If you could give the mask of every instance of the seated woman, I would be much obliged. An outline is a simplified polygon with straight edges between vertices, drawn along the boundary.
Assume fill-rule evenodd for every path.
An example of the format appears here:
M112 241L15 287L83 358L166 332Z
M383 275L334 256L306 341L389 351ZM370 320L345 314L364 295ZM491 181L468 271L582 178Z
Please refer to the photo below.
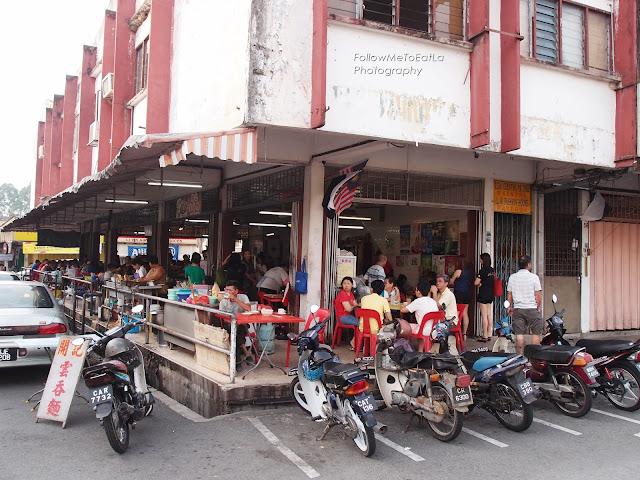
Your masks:
M346 325L357 326L358 322L355 316L353 315L355 307L357 304L353 291L353 279L347 276L343 278L341 283L342 289L339 293L334 301L334 305L337 319L343 324ZM352 351L354 347L354 341L353 337L350 341Z

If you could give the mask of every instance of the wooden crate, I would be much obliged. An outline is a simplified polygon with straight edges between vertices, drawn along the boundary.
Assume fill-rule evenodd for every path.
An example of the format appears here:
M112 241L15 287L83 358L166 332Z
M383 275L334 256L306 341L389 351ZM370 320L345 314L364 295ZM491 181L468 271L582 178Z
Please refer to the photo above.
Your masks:
M200 365L222 374L230 375L229 357L225 354L208 348L201 345L195 344L196 362ZM226 330L194 321L194 338L203 342L223 348L230 349L229 334Z

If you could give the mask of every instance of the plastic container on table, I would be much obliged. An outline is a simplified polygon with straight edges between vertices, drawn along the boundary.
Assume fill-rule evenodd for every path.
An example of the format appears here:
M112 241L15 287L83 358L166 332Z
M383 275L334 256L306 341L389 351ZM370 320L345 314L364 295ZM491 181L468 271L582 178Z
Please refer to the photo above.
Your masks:
M125 314L121 316L123 324L137 321L141 319L141 315L136 315L130 316ZM139 325L128 331L128 333L139 333L140 331L140 327Z

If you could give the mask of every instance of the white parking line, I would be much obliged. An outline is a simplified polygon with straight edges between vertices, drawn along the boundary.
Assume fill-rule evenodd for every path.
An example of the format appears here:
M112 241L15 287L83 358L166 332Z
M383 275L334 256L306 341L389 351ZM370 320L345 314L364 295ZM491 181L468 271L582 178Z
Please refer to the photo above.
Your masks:
M375 434L376 440L390 447L400 453L404 455L417 462L424 461L424 458L416 454L410 450L408 450L401 446L386 438L379 434Z
M640 421L619 415L596 409L592 408L591 411L611 417L627 421L632 423L639 424L640 424Z
M254 417L248 417L248 419L265 437L272 444L284 455L310 478L315 478L320 477L320 474L292 451L288 447L284 446L276 436L258 419Z
M567 428L547 421L536 418L534 418L533 421L540 424L571 434L577 436L582 435L582 433Z
M501 442L490 437L484 435L478 432L476 432L465 427L463 427L462 430L464 432L494 445L498 447L503 448L508 447L509 445Z

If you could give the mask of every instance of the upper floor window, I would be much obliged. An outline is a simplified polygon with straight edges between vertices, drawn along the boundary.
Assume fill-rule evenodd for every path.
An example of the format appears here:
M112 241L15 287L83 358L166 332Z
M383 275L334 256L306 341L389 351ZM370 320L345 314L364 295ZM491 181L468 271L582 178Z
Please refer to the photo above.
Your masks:
M610 71L611 18L609 14L563 0L532 0L530 4L523 2L524 6L532 8L529 14L532 19L532 56L538 60L581 69L594 69L606 71Z
M464 10L463 5L465 0L363 0L363 19L369 20L432 34L437 37L441 37L459 40L464 40Z
M136 49L136 68L135 89L135 93L138 93L147 87L148 67L148 50L149 38L147 37Z

